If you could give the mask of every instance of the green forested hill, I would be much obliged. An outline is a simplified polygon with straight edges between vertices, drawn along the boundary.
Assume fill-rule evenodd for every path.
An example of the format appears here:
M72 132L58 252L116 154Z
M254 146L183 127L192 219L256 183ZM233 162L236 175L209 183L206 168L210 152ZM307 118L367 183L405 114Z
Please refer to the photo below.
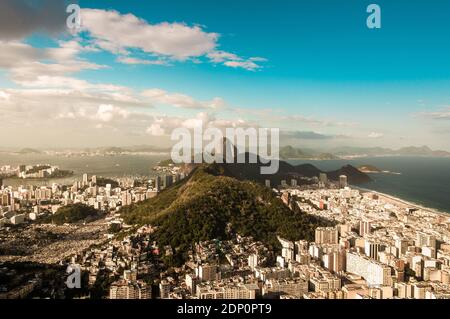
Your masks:
M99 217L99 212L92 207L79 203L75 204L60 207L54 215L47 217L46 222L51 222L56 224L61 225L65 223L76 223L84 221L90 221L94 219Z
M169 244L180 252L184 252L195 242L216 238L225 239L228 235L227 229L245 236L251 236L273 247L278 247L277 235L292 240L307 239L312 240L315 228L328 223L303 213L291 211L288 207L267 188L254 182L240 181L231 177L224 176L223 167L216 165L204 165L199 167L185 180L162 192L157 196L142 203L126 207L121 210L122 215L128 224L144 224L151 223L159 226L155 236L159 244L164 245Z

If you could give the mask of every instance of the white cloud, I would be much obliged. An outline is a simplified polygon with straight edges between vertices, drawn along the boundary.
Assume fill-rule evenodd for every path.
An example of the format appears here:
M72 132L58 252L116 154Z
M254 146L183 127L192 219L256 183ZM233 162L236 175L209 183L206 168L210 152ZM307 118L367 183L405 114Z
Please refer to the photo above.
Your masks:
M157 24L151 24L144 20L139 18L132 14L121 14L113 9L109 11L96 9L82 9L82 29L89 32L99 46L106 50L115 52L126 51L130 48L137 48L147 53L173 57L173 58L183 60L188 58L201 56L212 50L217 46L218 34L204 32L200 26L190 26L180 23L169 23L165 22Z
M383 133L373 132L371 132L368 136L368 138L379 139L377 138L381 138L385 135Z
M216 97L209 101L199 101L190 96L184 94L168 92L164 90L158 89L150 89L142 92L142 96L146 97L152 102L156 104L172 105L179 108L198 109L217 109L221 108L225 106L225 103L222 98Z
M43 51L35 48L27 44L21 42L15 41L0 41L0 48L1 46L0 55L0 68L8 69L19 64L23 64L23 62L31 62L35 61L44 57Z
M207 57L212 63L221 63L226 66L234 68L242 68L248 70L255 70L262 67L255 62L266 62L265 58L255 57L245 59L233 53L217 50L219 34L205 31L201 26L196 25L190 26L183 23L174 23L164 22L157 24L152 24L132 14L122 14L114 10L82 9L82 31L88 32L97 46L102 49L121 56L116 61L127 64L165 64L166 61L159 59L155 60L130 57L130 49L139 50L153 57L157 56L180 61L189 60L198 63L200 57Z
M261 67L252 61L248 60L246 61L228 61L224 62L224 65L229 67L236 68L240 68L248 70L253 71L257 69L261 68Z
M146 60L137 58L127 57L121 56L116 59L116 61L124 64L139 65L139 64L150 65L169 65L169 63L168 62L161 59L155 60Z
M123 109L109 104L110 105L101 104L98 108L95 118L101 121L102 122L110 122L117 117L125 119L129 116L129 112Z
M0 42L0 68L6 70L8 75L12 81L22 86L39 87L44 87L48 84L52 87L60 87L63 85L54 85L57 83L64 83L78 88L82 80L72 79L68 80L65 76L85 70L97 70L107 67L77 58L77 55L84 50L91 50L91 48L83 48L76 41L60 42L58 47L45 49L35 48L27 44L15 41Z
M221 63L226 66L234 68L241 68L252 71L261 68L261 66L254 62L264 62L268 61L264 58L257 57L253 57L248 59L245 59L233 53L228 52L224 51L212 51L207 55L210 60L214 63Z
M48 58L61 62L77 59L78 55L83 52L98 52L99 50L94 47L89 45L83 46L81 43L81 39L77 38L67 41L58 41L59 46L55 48L50 48L46 49L46 54Z
M160 124L154 123L148 129L147 127L146 133L153 136L163 136L165 135L165 131L161 126Z
M5 100L9 100L10 96L11 95L3 91L0 91L0 99Z
M231 120L227 119L219 119L207 112L201 112L192 117L174 117L158 115L154 117L151 123L146 130L147 134L155 136L169 136L174 129L179 128L183 128L192 129L201 127L204 129L210 127L218 128L224 132L226 128L239 127L258 127L257 123L250 123L244 120L240 119Z
M219 63L224 62L228 60L240 60L241 58L235 54L223 51L215 51L208 53L208 59L209 57L212 62Z

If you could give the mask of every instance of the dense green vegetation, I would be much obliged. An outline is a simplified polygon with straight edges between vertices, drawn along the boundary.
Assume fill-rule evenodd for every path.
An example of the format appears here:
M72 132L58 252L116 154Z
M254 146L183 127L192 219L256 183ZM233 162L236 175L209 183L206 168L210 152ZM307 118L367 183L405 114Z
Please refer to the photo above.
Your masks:
M172 165L176 165L175 164L172 159L165 159L167 160L163 160L158 163L158 166L165 167Z
M359 170L363 172L374 172L378 173L382 171L378 168L372 165L362 165L358 167L358 171Z
M37 165L33 167L26 171L26 174L32 174L37 173L42 170L49 169L52 167L48 165Z
M47 218L46 222L51 222L58 225L61 225L65 223L74 223L93 220L99 217L99 212L92 207L79 203L75 204L69 205L62 207L60 207L55 214Z
M62 178L66 177L71 176L73 175L73 171L67 170L56 170L56 171L52 173L49 177L54 178Z
M144 224L151 223L159 226L154 238L161 245L170 245L175 248L177 254L181 254L189 249L193 243L214 238L225 239L229 237L230 232L235 232L245 236L252 236L256 239L264 242L269 246L275 249L279 248L279 244L275 236L279 235L290 240L313 239L315 228L320 225L329 225L326 221L313 217L301 212L293 212L267 188L259 184L248 181L240 181L231 177L224 176L223 167L218 165L204 165L196 168L190 177L183 181L164 191L156 197L136 205L125 207L121 210L122 215L128 224Z

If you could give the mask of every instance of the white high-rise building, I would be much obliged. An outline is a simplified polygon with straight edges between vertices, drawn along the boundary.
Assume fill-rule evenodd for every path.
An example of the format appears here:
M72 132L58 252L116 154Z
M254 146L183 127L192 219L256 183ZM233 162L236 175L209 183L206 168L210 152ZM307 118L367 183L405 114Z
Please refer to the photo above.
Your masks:
M258 255L256 254L251 254L250 256L249 254L248 260L248 264L251 270L253 271L258 264Z
M328 183L328 181L327 174L325 173L320 173L319 176L319 181L321 185L321 186L325 187Z
M88 174L84 173L86 174L83 174L82 179L82 184L83 186L88 185Z
M378 260L378 254L380 250L380 244L370 240L366 240L365 243L365 255L373 259Z
M363 277L366 281L368 286L391 286L391 268L387 265L381 263L367 257L354 252L348 252L346 259L346 271Z
M344 188L348 186L348 180L346 175L340 175L339 178L339 186L340 188Z

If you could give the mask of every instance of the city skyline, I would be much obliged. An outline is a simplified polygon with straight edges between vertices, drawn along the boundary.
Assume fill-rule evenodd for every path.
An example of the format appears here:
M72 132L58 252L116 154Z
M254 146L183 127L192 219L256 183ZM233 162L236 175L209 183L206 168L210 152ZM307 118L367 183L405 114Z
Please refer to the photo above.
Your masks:
M450 297L450 63L449 1L364 0L266 1L109 0L2 0L0 6L0 163L0 301L52 299L97 304L107 300L116 315L129 316L130 309L112 300L140 299L147 309L204 317L274 315L290 306L278 300L296 299L308 306L308 300L332 300L334 314L337 299L348 310L375 300L433 300L433 307ZM348 304L343 300L359 300L363 303ZM409 307L397 307L404 314Z
M293 1L257 3L253 1L218 3L202 1L190 4L179 1L124 2L80 1L82 29L68 34L66 6L72 2L32 1L4 1L0 15L0 39L3 48L0 57L0 113L3 119L0 133L9 137L1 145L5 147L87 147L141 145L166 146L175 127L193 127L201 122L216 127L250 126L279 127L283 143L301 147L362 146L400 147L427 145L434 149L450 150L449 99L448 88L450 71L446 56L450 43L445 21L450 8L443 0L431 8L425 2L379 1L383 28L372 30L366 27L368 1L318 1L313 4Z

